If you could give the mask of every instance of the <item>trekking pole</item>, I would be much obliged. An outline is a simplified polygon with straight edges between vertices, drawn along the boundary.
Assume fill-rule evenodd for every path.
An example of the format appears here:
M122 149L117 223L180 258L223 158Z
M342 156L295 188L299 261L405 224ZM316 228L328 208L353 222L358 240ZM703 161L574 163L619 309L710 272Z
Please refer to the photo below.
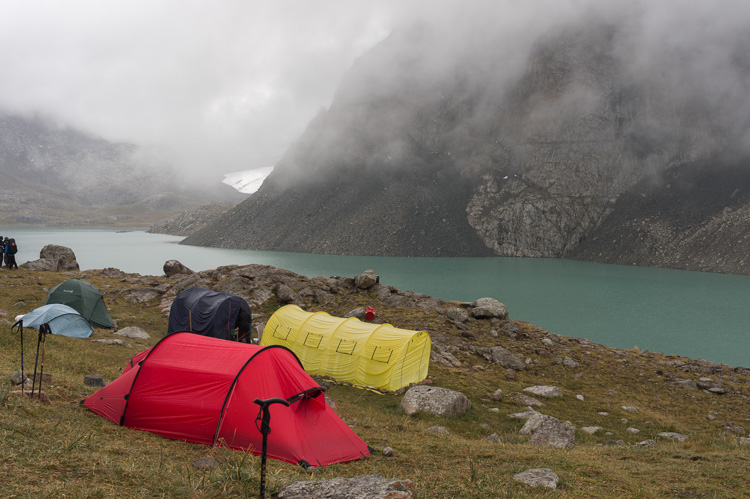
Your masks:
M21 384L21 388L23 392L24 383L25 379L24 380L25 375L24 368L24 357L23 334L23 321L19 319L16 323L11 326L11 331L17 327L20 335L21 355L21 377L22 379Z
M33 398L34 391L36 382L36 376L39 357L39 352L42 336L42 331L40 327L39 333L35 361L34 372L32 380L32 385L31 398Z
M256 426L262 435L262 456L261 467L260 490L260 498L265 499L265 474L267 451L267 438L271 431L270 424L270 413L269 406L278 403L288 407L290 403L286 400L281 398L274 398L262 400L255 397L253 402L259 405L260 409L255 421ZM260 420L260 426L257 424Z
M41 401L41 393L43 377L44 365L45 354L46 340L46 336L51 333L49 326L47 323L40 325L40 332L42 335L42 358L40 368L40 375L39 386L38 397Z

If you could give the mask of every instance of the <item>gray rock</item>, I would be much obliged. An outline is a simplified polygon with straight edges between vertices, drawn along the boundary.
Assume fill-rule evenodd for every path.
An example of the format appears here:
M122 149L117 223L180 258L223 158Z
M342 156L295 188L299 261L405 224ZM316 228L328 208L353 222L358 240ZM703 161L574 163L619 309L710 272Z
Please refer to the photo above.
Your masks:
M40 253L40 259L34 261L30 261L20 265L30 270L61 272L68 271L75 271L79 270L79 265L72 249L64 246L50 244L43 247Z
M164 273L167 277L171 277L175 275L184 274L190 275L196 273L190 269L177 260L169 260L164 263L163 268Z
M563 358L562 362L563 366L570 368L576 368L580 366L580 363L571 358L567 356Z
M89 341L101 343L108 345L112 345L125 346L131 349L131 345L121 339L93 339Z
M741 437L739 440L740 443L743 444L750 444L750 437Z
M426 430L432 433L435 433L439 435L446 436L450 434L449 430L444 426L442 426L437 425L429 428Z
M411 416L419 412L426 412L442 416L456 416L464 413L471 408L471 403L463 393L444 388L420 385L410 388L405 394L401 403L401 407L407 415Z
M387 457L391 457L395 454L392 448L387 446L383 448L382 453L383 455Z
M497 433L494 433L484 438L484 440L485 440L492 443L498 443L500 442L500 438Z
M585 399L583 395L582 394L578 394L574 397L576 397L576 399L580 401L584 401Z
M345 314L343 318L348 318L355 317L363 321L365 320L366 309L363 307L359 307L352 310Z
M640 430L636 428L632 427L628 427L625 431L631 434L639 434L640 432Z
M543 338L541 341L541 342L544 346L551 347L555 344L554 343L551 339L547 338Z
M623 446L627 444L622 440L609 440L604 442L600 445L607 446Z
M657 445L656 444L655 440L649 439L637 443L636 446L643 447L654 447Z
M122 329L113 333L117 335L127 337L133 339L148 339L151 337L147 332L140 328L135 326L130 326Z
M535 487L541 486L549 488L556 489L559 482L559 478L554 471L548 468L538 468L524 471L525 472L518 473L513 476L514 480Z
M621 409L628 412L637 412L638 409L636 407L630 406L621 406Z
M104 387L105 383L102 377L97 375L86 375L84 378L84 386L100 387Z
M668 438L679 441L680 442L687 440L689 437L686 435L674 432L661 432L657 434L659 437Z
M103 269L99 274L105 277L121 277L126 276L124 272L116 268L110 267L108 267Z
M473 317L481 319L493 318L506 319L508 318L508 311L504 304L493 298L484 297L477 300L473 303L472 314Z
M293 289L286 285L281 283L274 287L274 292L276 296L281 303L292 303L297 302L300 300L298 295Z
M28 379L26 375L23 371L19 370L17 371L11 375L11 383L14 385L21 385L27 379Z
M145 303L153 299L157 298L164 293L159 290L152 287L141 287L143 288L138 288L127 291L124 295L124 299L132 303Z
M531 443L535 445L542 446L560 448L571 448L575 446L575 429L569 424L551 416L538 413L530 416L523 427L518 433L531 436Z
M525 394L519 393L510 393L507 398L512 402L528 406L540 407L544 405L542 402L532 397Z
M492 362L506 368L518 371L525 369L525 363L506 349L500 346L496 346L485 349L478 349L479 352L486 352L486 357Z
M539 413L536 411L531 407L527 407L525 411L517 413L513 413L508 415L509 418L518 419L525 419L527 420L534 415Z
M316 481L300 481L287 484L281 488L278 495L278 499L307 499L314 498L337 499L401 499L414 498L416 494L416 488L410 480L402 480L395 478L387 479L378 474L358 476L353 478L335 478L330 480Z
M451 307L446 312L446 317L451 320L456 322L463 323L467 321L469 317L468 312L463 308Z
M354 283L357 288L363 289L367 289L373 286L379 282L379 276L377 276L373 270L369 269L354 278Z
M745 428L741 426L732 426L728 425L723 427L725 430L742 435L744 435L746 432Z
M539 396L547 398L555 398L563 396L563 392L556 386L544 385L536 385L530 387L524 388L523 391Z
M674 379L674 384L686 388L694 389L698 387L697 383L695 381L686 379L676 379L675 381Z
M598 426L589 426L585 427L581 427L580 430L588 434L592 435L602 429L602 427Z
M502 392L503 391L499 388L495 390L492 395L492 399L496 401L501 401L503 397Z

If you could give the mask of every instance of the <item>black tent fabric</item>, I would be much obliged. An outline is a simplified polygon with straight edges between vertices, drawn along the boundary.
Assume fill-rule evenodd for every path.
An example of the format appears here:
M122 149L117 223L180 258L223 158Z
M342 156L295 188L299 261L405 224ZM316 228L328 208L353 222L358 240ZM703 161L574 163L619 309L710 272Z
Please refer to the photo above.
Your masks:
M240 297L199 287L193 287L178 294L171 306L168 325L168 335L177 332L187 331L205 336L228 340L232 339L232 331L240 325L240 333L246 332L249 342L250 327L252 316L248 303Z

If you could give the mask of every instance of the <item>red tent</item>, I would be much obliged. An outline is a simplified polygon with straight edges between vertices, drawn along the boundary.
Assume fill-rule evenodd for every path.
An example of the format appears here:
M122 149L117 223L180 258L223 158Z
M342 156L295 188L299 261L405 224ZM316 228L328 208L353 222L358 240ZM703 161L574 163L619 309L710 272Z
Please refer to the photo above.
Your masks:
M280 404L270 405L272 431L268 438L268 457L296 464L324 465L362 458L369 453L368 447L338 416L326 402L321 388L304 370L296 356L287 348L275 346L267 347L233 342L182 332L167 336L152 348L135 356L120 377L87 398L83 404L98 414L122 426L149 431L165 437L210 445L221 443L232 448L260 454L262 437L254 421L260 409L253 399L283 398L290 402L289 408Z

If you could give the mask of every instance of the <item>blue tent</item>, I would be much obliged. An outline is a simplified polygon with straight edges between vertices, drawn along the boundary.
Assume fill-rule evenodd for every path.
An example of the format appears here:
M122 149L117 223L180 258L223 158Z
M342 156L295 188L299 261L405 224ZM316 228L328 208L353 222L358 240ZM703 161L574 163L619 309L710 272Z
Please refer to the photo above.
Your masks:
M93 332L91 325L75 310L67 305L57 304L44 305L24 315L21 319L23 327L38 329L41 324L47 323L53 335L54 334L79 338L88 338Z

